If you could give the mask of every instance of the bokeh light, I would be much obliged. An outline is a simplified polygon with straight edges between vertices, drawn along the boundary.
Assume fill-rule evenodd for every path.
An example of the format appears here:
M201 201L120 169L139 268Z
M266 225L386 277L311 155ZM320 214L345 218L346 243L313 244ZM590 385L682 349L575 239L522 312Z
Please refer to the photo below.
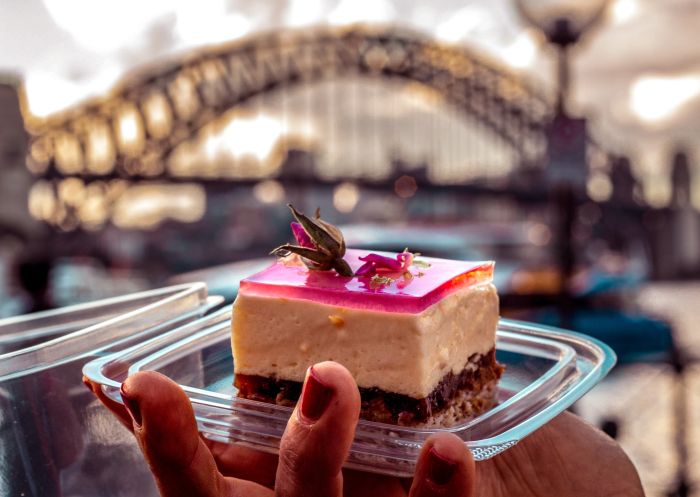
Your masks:
M417 182L413 176L403 175L397 179L394 184L394 190L397 196L403 199L407 199L414 196L418 189Z
M253 189L253 194L257 200L264 204L278 204L284 201L285 195L285 191L283 186L279 181L273 180L263 180L255 185Z
M193 184L183 184L177 185L152 183L131 186L116 201L112 218L116 226L126 229L153 229L165 220L170 219L183 222L193 222L199 220L204 214L206 207L206 195L201 185Z
M333 195L333 205L339 212L346 213L352 212L360 199L360 192L358 187L354 183L344 182L334 188Z
M586 184L587 195L593 200L599 202L607 201L612 194L612 184L608 175L602 172L596 172L591 175Z
M700 74L685 74L672 76L643 76L636 80L630 89L629 104L632 111L639 119L651 123L662 121L672 116L688 103L700 95Z

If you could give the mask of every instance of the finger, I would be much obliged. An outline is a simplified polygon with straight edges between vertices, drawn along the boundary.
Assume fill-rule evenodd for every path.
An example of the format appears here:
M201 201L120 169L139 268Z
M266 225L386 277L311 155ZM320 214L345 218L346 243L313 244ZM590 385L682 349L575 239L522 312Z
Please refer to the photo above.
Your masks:
M289 421L280 445L279 461L276 484L276 496L281 497L341 497L343 482L341 468L348 454L354 435L360 409L360 395L355 382L349 372L341 365L331 362L323 362L309 368L300 399Z
M450 433L439 433L428 438L420 454L409 497L436 497L440 496L461 497L473 497L475 493L475 465L472 455L462 440Z
M133 432L133 428L132 419L124 405L109 398L103 391L100 384L92 381L84 375L82 379L84 385L93 393L104 406L108 408L127 429Z
M213 455L219 470L224 476L242 478L256 482L269 488L274 488L275 478L278 460L277 455L263 452L239 445L223 443L204 439L205 443Z
M212 455L199 435L191 404L183 390L171 380L155 372L142 372L129 377L122 385L121 393L126 407L132 418L134 433L154 475L162 497L244 497L270 497L273 492L257 484L240 480L224 478L218 470Z
M244 447L203 439L205 443L214 457L218 469L225 476L241 478L255 482L270 488L274 488L274 483L277 464L277 455L265 453ZM113 400L104 393L100 384L95 382L84 376L82 380L85 385L99 400L104 406L108 408L127 429L133 433L133 422L131 416L123 404Z
M408 487L404 488L405 481L394 477L346 469L343 472L343 495L346 497L406 497L408 491Z

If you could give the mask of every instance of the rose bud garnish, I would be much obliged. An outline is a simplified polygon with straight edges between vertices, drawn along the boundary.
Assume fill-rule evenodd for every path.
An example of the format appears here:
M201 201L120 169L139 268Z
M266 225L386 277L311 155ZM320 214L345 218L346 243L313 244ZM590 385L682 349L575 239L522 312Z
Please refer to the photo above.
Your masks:
M316 210L315 218L309 218L295 209L292 205L288 204L296 221L291 223L291 229L298 245L286 244L274 249L271 254L280 257L286 257L291 254L299 255L302 261L309 269L322 271L335 270L340 276L353 277L353 271L343 258L346 250L344 238L340 230L333 225L324 221L320 217L320 209Z

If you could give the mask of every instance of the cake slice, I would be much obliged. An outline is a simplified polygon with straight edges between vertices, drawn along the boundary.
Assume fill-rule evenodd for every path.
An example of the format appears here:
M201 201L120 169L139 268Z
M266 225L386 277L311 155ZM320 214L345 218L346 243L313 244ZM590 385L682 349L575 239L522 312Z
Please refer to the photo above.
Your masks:
M342 276L338 271L311 269L295 255L278 261L265 270L242 281L233 311L232 338L236 385L239 397L290 406L297 402L307 367L319 361L332 360L343 364L356 379L362 398L361 417L368 420L410 426L450 426L482 413L494 404L496 385L503 368L495 360L495 335L498 318L498 297L492 282L493 262L469 262L427 258L417 259L408 252L397 254L371 253L343 248L343 259L353 276Z

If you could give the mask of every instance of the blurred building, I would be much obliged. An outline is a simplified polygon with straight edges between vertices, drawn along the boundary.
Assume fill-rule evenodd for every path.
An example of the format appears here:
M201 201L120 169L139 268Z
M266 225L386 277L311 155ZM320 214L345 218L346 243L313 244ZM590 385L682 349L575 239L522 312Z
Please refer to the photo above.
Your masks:
M0 174L2 178L0 182L0 230L13 234L18 237L25 239L40 230L41 226L30 216L27 199L32 181L31 175L25 166L25 158L27 154L28 137L24 126L24 122L21 112L18 92L20 80L13 76L0 74Z
M689 276L700 274L700 215L692 204L691 189L694 181L692 168L687 152L678 149L673 156L670 171L672 187L672 196L670 204L672 215L672 229L673 251L669 254L673 259L674 265L678 274Z
M633 172L631 163L628 157L624 156L614 156L611 161L611 166L610 179L612 187L611 201L620 205L630 206L639 203L639 183Z
M37 302L36 310L46 307L46 293L48 274L47 263L34 253L29 243L48 229L31 217L28 208L28 194L33 180L25 166L28 138L20 108L20 102L18 93L19 81L15 76L0 74L0 283L0 316L16 314L32 308L33 302Z

